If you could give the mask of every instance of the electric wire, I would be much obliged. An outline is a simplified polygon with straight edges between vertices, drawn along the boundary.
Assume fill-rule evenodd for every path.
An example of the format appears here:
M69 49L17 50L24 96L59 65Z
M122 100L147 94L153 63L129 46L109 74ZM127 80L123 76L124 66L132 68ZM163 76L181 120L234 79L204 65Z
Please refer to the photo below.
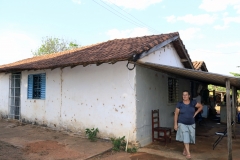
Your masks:
M121 10L128 14L132 17L138 21L142 24L150 28L155 31L155 32L160 33L159 31L153 28L147 24L143 22L131 14L120 7L113 3L113 5L120 9ZM102 1L104 3L107 5L106 3ZM109 6L110 6L110 5L109 4Z
M104 8L115 15L124 20L134 25L142 28L146 28L153 33L160 33L159 31L146 24L128 12L124 10L120 7L114 4L113 5L117 7L135 19L135 20L132 19L121 13L106 3L100 0L104 5L105 3L105 6L99 3L94 0L92 1L94 2L100 6ZM225 53L219 52L215 52L209 51L198 49L188 48L188 52L189 50L189 49L193 51L193 50L198 51L200 51L206 53L225 54L235 54L240 53L240 52ZM137 20L138 22L134 21ZM109 9L110 8L112 9Z
M118 11L114 9L108 5L108 7L110 7L112 10L111 10L108 8L97 2L94 0L92 1L104 8L110 12L126 21L128 21L128 22L133 24L141 28L147 28L148 29L153 33L157 32L156 31L147 27L143 25L138 23L138 22L132 20L131 18L127 17ZM106 6L107 4L103 2ZM115 11L112 11L113 9Z

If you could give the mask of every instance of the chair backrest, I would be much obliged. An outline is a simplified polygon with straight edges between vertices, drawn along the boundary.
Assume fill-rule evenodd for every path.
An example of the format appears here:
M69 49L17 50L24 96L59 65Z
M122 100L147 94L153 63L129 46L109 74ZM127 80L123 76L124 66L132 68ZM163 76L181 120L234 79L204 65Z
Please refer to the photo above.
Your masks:
M154 128L159 127L160 123L159 118L159 109L155 110L152 110L152 128Z
M227 128L226 128L223 133L225 136L227 133ZM233 126L235 122L233 120L231 123L231 126Z

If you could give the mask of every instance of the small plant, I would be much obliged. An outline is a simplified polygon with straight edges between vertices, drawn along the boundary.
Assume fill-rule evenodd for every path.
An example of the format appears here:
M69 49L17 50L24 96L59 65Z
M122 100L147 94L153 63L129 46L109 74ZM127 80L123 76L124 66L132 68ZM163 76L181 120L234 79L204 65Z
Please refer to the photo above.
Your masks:
M97 140L97 133L99 133L99 132L98 128L94 129L96 128L89 129L88 127L85 131L85 132L87 136L89 140L90 138L90 142L91 140L92 142Z
M126 143L125 140L125 136L122 137L120 138L121 137L117 138L111 138L111 139L113 146L113 150L116 151L125 150Z
M137 152L137 148L135 147L131 148L127 148L127 152L130 153L136 153Z

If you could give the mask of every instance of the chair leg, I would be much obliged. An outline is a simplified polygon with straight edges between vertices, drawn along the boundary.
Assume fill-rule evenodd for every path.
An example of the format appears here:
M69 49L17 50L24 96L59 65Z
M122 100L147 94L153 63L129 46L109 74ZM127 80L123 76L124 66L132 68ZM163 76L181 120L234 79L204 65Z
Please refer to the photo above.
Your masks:
M219 136L219 137L215 142L213 145L213 151L215 148L218 144L223 138L223 136Z

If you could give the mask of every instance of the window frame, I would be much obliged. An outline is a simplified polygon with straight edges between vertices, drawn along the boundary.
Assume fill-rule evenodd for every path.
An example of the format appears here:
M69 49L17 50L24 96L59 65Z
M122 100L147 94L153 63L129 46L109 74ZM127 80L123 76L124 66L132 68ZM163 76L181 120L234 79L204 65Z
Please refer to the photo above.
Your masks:
M46 73L41 73L37 74L29 74L28 76L28 80L27 95L27 99L35 99L40 100L40 99L44 100L46 95ZM39 95L36 96L35 92L39 92ZM36 77L37 79L38 82L36 82ZM38 87L40 88L35 88Z
M177 78L173 77L168 77L167 84L168 82L168 96L167 94L168 98L167 99L169 104L176 104L178 102L179 98L179 80ZM170 87L170 82L168 81L172 80L172 83ZM171 86L171 90L172 90L170 94L170 88ZM171 97L170 95L171 93Z

